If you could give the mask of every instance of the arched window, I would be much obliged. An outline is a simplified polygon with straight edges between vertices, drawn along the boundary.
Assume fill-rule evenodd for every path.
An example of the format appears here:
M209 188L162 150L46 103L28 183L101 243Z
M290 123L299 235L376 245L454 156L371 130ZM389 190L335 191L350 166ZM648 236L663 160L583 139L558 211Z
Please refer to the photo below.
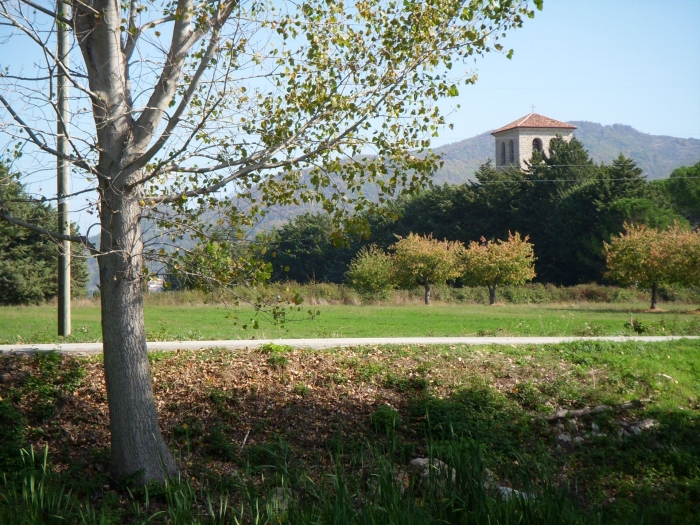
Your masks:
M543 143L541 139L539 138L535 138L532 143L533 149L533 151L543 152Z
M514 144L513 140L510 140L509 143L509 162L512 164L514 164L515 160L514 155Z
M506 145L505 141L501 143L501 156L500 154L501 160L501 165L505 166L507 164L506 155Z

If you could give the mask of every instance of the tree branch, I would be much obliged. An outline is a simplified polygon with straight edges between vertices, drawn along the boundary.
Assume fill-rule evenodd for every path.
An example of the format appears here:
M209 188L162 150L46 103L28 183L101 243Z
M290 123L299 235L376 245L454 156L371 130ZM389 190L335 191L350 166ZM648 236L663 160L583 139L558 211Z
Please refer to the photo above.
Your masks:
M69 69L65 67L62 60L59 60L55 53L49 49L47 45L43 42L28 28L18 21L6 11L3 11L0 15L4 17L11 22L12 25L20 30L37 44L45 54L49 56L56 64L57 66L75 88L84 93L92 100L93 104L99 101L99 97L90 90L76 81Z
M22 119L14 110L8 101L0 93L0 101L13 118L28 135L31 141L35 143L40 149L72 164L91 173L96 176L106 181L110 181L110 178L103 175L90 166L84 159L77 159L61 153L47 145L46 141L42 141L35 133Z
M171 22L176 20L176 15L170 15L162 18L150 21L136 28L135 23L135 17L133 18L134 24L132 27L136 29L135 33L131 34L129 39L128 37L124 49L124 53L127 61L130 59L136 47L137 40L145 30L165 23ZM208 4L216 3L219 0L208 0L194 6L194 9L198 9ZM132 19L130 16L130 22Z
M81 244L87 248L92 255L99 255L102 253L89 241L87 236L79 236L62 234L13 217L5 209L0 206L0 219L16 225L36 232L47 236L56 241L68 241Z
M184 96L176 110L170 118L166 127L158 139L145 153L128 165L125 169L130 169L135 171L144 167L160 150L165 144L180 121L183 114L189 105L199 85L199 83L204 73L209 66L209 62L213 56L219 40L220 32L220 26L218 25L213 29L213 33L208 46L192 79L186 91ZM145 182L145 179L131 185L133 186Z
M41 6L29 0L19 0L23 3L53 18L58 21L67 25L71 26L73 22L72 20L59 15L55 12Z
M177 81L184 65L184 60L189 50L198 41L210 30L218 32L238 3L238 0L231 0L220 6L215 16L208 20L206 26L195 31L190 30L191 16L193 5L193 0L178 0L178 12L180 16L176 21L171 42L171 46L158 82L143 112L135 123L133 145L136 151L145 149L164 114L177 89ZM188 91L192 90L193 86L189 86Z

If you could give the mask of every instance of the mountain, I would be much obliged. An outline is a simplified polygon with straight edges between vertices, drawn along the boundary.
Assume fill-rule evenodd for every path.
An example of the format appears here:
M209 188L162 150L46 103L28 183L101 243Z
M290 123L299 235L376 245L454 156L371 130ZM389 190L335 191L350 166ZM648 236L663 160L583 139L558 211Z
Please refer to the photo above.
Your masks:
M687 139L666 136L645 134L627 125L617 124L607 126L585 121L569 122L577 127L574 134L584 145L593 161L609 163L621 154L634 159L650 180L668 177L673 170L679 167L692 165L700 161L700 140L691 138ZM494 140L489 131L471 138L437 148L433 151L443 154L444 166L436 173L435 182L440 184L445 183L458 184L470 179L481 164L494 157Z

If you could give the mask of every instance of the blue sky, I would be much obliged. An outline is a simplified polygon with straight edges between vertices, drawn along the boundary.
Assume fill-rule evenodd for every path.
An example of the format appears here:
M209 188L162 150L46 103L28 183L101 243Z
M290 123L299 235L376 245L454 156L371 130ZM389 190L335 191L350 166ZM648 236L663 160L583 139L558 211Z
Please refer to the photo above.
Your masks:
M700 0L545 0L543 10L504 40L505 47L515 49L511 61L500 55L488 56L474 64L480 78L474 86L465 86L460 91L460 108L450 118L455 130L445 130L435 142L436 146L463 139L506 124L529 113L533 104L536 112L560 120L585 120L608 125L617 123L630 125L640 131L651 134L700 138Z

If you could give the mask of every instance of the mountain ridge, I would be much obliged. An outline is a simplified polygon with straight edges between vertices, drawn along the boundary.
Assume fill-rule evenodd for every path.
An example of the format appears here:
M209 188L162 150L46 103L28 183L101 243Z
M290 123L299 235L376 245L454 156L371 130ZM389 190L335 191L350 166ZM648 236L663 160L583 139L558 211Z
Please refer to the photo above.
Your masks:
M679 167L693 165L700 160L700 139L690 138L680 138L662 135L654 135L643 133L628 125L622 124L605 125L587 121L571 121L577 128L574 132L574 136L581 141L594 162L610 163L621 153L627 157L632 158L651 180L665 178L669 176L673 170ZM434 181L439 184L445 183L458 184L471 180L478 167L494 156L494 141L490 130L470 138L434 148L434 152L443 154L443 167L437 171Z

